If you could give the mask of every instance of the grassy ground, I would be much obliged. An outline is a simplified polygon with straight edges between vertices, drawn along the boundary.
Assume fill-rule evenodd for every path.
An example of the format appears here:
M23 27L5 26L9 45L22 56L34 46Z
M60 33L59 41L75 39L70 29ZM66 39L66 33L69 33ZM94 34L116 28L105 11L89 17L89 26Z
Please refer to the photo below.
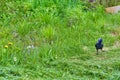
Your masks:
M84 6L85 4L77 0L73 1L71 0L67 1L65 0L61 1L53 0L50 1L46 0L18 0L14 1L10 0L4 0L0 2L0 80L57 80L120 80L120 58L119 54L120 46L120 26L119 19L120 14L106 14L103 7L99 6L95 9L89 9L88 7ZM97 41L99 37L103 38L104 48L105 52L100 52L100 54L96 56L96 51L94 46Z

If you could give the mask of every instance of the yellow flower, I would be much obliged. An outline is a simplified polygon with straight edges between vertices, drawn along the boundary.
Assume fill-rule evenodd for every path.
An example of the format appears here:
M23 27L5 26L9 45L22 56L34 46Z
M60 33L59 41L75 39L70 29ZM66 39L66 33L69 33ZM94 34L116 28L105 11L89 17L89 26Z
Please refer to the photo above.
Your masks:
M3 46L6 48L8 48L8 45Z
M12 42L8 42L8 45L13 45L13 43Z

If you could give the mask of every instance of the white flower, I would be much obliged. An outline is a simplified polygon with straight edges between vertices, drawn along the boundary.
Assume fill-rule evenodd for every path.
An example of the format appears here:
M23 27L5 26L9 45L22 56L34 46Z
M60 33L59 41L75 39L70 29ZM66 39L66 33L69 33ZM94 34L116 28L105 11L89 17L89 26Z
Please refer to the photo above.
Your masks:
M26 47L28 48L26 49L34 49L34 45L30 45Z
M13 59L16 63L17 59L16 56L15 58L14 56Z

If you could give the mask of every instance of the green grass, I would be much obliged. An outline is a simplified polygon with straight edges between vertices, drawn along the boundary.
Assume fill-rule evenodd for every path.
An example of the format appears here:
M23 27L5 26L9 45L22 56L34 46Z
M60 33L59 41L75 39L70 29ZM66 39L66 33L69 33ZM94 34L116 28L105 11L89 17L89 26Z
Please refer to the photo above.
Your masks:
M120 22L119 24L120 18L119 19L120 13L116 14L106 14L103 7L98 5L96 9L90 9L82 5L86 5L81 2L82 1L77 0L73 1L74 0L60 0L62 1L56 0L18 0L14 1L8 0L2 0L0 4L0 80L120 80L120 59L119 55L120 45L120 31L119 33L120 26ZM95 47L94 46L99 37L103 38L105 52L100 52L100 54L96 55Z

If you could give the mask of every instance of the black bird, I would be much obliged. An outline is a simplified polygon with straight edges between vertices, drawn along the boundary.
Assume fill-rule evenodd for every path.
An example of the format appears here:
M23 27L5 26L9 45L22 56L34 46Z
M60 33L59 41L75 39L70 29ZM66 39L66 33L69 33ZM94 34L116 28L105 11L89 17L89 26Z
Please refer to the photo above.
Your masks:
M98 55L98 50L101 49L102 50L103 49L103 45L102 42L103 42L102 38L99 38L97 43L95 45L97 52Z

